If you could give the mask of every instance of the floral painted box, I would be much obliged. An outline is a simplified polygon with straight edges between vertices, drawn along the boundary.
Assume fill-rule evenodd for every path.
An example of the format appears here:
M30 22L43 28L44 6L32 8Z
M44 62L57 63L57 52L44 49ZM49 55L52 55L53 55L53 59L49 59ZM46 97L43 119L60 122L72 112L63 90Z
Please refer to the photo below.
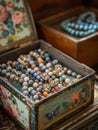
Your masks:
M29 6L26 0L1 0L0 3L0 55L0 104L9 114L13 119L21 125L24 129L29 130L38 130L51 129L65 120L69 119L72 116L81 111L93 103L94 95L94 71L90 68L83 64L81 64L68 56L59 51L46 42L42 40L37 40L37 36L35 27L34 22L32 16L30 12Z

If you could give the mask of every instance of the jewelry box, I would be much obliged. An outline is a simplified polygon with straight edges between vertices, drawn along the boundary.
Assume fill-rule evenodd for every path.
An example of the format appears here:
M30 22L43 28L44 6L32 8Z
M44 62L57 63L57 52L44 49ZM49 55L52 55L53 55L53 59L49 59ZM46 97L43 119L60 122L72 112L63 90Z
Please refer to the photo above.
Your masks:
M93 29L88 29L89 31L88 33L87 30L86 26L93 25L97 26L97 24L96 24L98 20L97 17L98 10L96 8L86 7L81 5L81 6L72 7L59 12L53 15L39 20L39 25L44 39L58 49L68 55L75 59L81 63L83 63L91 67L96 64L98 63L98 43L97 45L98 38L97 33L98 35L97 27L95 32ZM93 20L96 18L95 23ZM80 28L83 26L85 28ZM88 19L90 20L87 20Z
M56 125L68 119L77 113L78 113L92 104L94 99L94 74L95 74L94 70L83 64L81 64L70 57L61 52L52 46L48 43L42 40L38 40L36 30L32 16L29 7L27 0L9 0L11 1L2 0L0 3L0 63L0 104L14 120L20 124L24 129L29 130L37 130L52 129Z

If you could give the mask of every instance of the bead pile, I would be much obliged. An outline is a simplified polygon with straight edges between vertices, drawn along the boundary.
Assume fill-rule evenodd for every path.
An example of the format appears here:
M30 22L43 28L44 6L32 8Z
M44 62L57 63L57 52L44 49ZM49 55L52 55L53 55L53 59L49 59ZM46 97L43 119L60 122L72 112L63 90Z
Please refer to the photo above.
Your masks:
M96 21L96 17L95 13L91 12L86 12L82 14L78 17L72 17L71 19L67 19L67 20L61 22L61 28L68 33L73 36L81 38L89 35L95 33L98 29L98 23Z
M49 53L39 48L33 51L30 51L29 54L25 55L21 55L14 61L9 61L6 63L0 64L0 76L7 78L10 83L15 84L15 86L18 86L18 88L24 95L29 97L32 101L37 102L51 95L52 94L57 92L64 88L73 83L82 77L82 75L81 75L70 69L69 69L61 64L60 63L57 59L51 57Z

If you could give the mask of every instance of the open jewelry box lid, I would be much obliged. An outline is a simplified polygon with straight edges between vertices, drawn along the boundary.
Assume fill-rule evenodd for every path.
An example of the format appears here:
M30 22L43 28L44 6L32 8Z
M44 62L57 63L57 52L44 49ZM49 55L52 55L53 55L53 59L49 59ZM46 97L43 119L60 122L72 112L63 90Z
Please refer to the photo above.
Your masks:
M30 11L29 5L27 0L0 0L0 54L4 53L5 52L20 46L24 44L28 44L27 40L28 41L33 41L37 40L37 35L35 26L33 18Z

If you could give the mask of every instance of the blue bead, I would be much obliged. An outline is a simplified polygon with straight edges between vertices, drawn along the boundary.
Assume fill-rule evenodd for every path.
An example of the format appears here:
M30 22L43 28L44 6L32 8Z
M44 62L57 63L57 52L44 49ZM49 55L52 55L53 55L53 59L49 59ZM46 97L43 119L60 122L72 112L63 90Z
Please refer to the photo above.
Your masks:
M70 27L68 30L69 34L72 30Z
M35 79L40 80L41 77L39 75L35 77L37 78Z
M72 76L75 77L76 77L77 73L76 72L72 72Z
M76 31L75 34L77 36L79 36L79 31Z
M71 33L71 35L74 35L75 34L75 30L72 30Z
M75 27L77 30L79 28L79 24L76 24Z
M84 36L84 32L81 31L79 34L81 38L82 37Z
M16 66L20 64L19 63L18 61L15 61L15 64Z
M38 50L39 53L42 51L40 47Z
M5 76L7 72L5 68L4 71L3 69L1 73L3 77L4 76Z
M36 90L37 92L41 92L43 90L41 88L37 88Z
M7 66L6 64L2 64L1 66L4 70L5 68L6 70Z
M89 29L92 29L93 28L93 24L90 24L89 27Z
M94 24L93 27L96 31L97 27L96 24L95 26Z
M66 27L65 30L68 31L69 27Z
M50 61L50 57L46 57L45 60L46 62Z
M34 84L33 83L33 80L29 80L28 83L30 85Z
M35 73L34 69L33 71L32 69L29 73L32 75Z
M86 36L90 33L87 31L83 33L85 34L84 35Z
M29 57L25 60L29 63L30 63L31 59L31 57Z
M75 26L74 22L73 24L72 22L71 27L74 28Z
M36 94L36 90L32 90L28 93L30 93L30 95L34 96Z
M70 27L71 25L71 23L69 23L66 25Z
M36 78L38 75L39 74L35 73L32 75Z
M44 71L46 70L46 66L42 66L41 70Z
M86 24L84 27L84 30L88 30L89 28Z
M80 31L81 30L85 27L81 24L80 26L79 26Z
M56 59L55 58L52 62L53 66L54 65L58 64L58 60Z

